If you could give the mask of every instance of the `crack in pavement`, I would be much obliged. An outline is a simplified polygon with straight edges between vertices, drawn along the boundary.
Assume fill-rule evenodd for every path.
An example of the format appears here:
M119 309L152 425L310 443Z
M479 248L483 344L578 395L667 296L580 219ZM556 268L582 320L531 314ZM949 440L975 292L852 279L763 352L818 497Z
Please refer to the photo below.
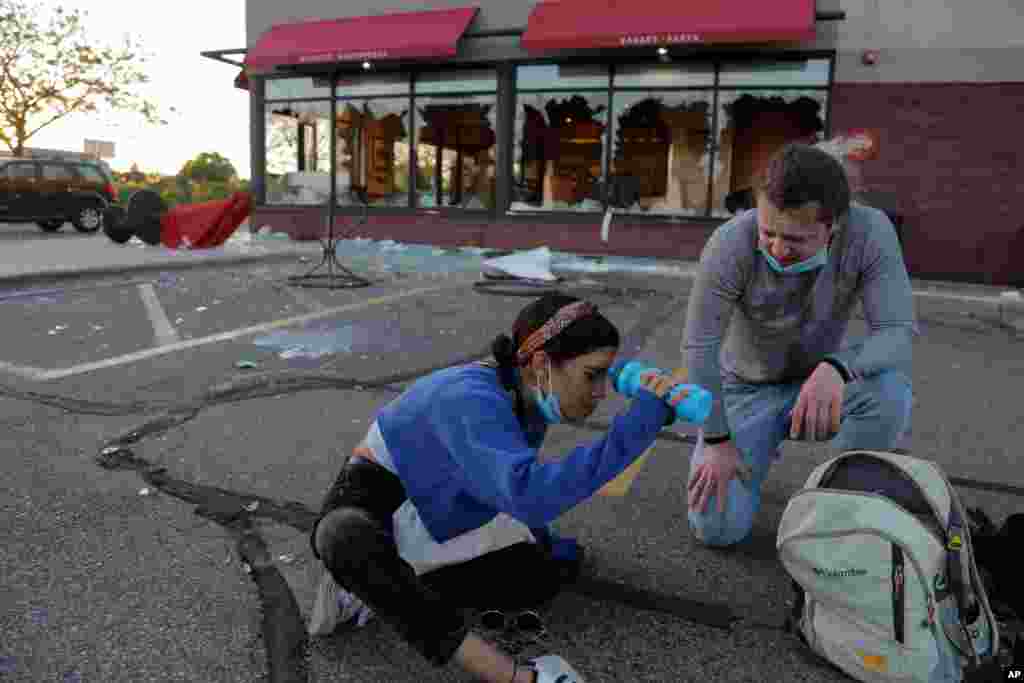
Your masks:
M99 466L111 470L135 470L147 484L169 495L196 506L194 513L223 527L235 541L244 568L257 585L263 617L262 625L271 683L309 680L309 642L301 610L286 580L272 562L264 540L253 527L252 519L262 517L308 533L319 516L298 502L280 502L263 496L252 496L219 487L192 483L172 477L165 467L156 466L137 456L126 446L182 425L210 405L317 389L367 390L384 393L399 393L395 384L413 379L452 364L487 357L487 352L422 370L384 378L360 381L325 373L292 373L249 377L217 385L190 403L169 408L165 413L107 442L95 459ZM614 601L633 608L663 612L709 627L731 630L743 622L726 603L705 603L590 577L583 577L565 589L599 601ZM676 313L685 296L675 296L647 314L622 339L623 351L640 352L652 334ZM123 406L57 398L36 394L6 392L8 396L54 404L73 412L107 415L143 412L157 404L134 404ZM1024 495L1023 488L951 477L954 484ZM695 438L664 431L657 439L693 443ZM583 428L606 431L610 425L588 420Z
M309 680L309 641L301 611L290 587L271 559L264 540L251 524L254 517L262 517L309 533L319 515L297 502L280 502L261 496L250 496L219 487L193 483L172 477L165 467L157 466L138 456L126 446L190 422L208 403L240 401L260 395L277 395L311 387L311 380L319 379L325 384L337 389L339 382L348 388L361 389L354 381L337 378L312 378L307 374L300 377L256 378L215 386L196 405L180 406L108 441L95 458L97 465L108 470L133 470L149 485L166 494L197 506L193 513L223 527L234 539L245 570L257 585L262 611L262 628L271 683L295 683ZM665 595L591 577L582 577L566 589L596 600L611 600L634 608L669 613L709 627L729 630L736 619L728 605L698 602L675 596ZM633 327L623 341L623 346L641 350L650 335L674 313L673 305L678 299L669 299L663 306ZM366 384L379 389L394 391L394 387L379 381Z
M272 683L304 680L308 669L308 639L301 611L287 582L274 565L263 540L252 526L252 518L266 518L307 533L311 531L318 515L300 503L292 501L281 502L262 496L247 495L219 487L192 483L171 477L165 467L153 465L124 446L107 446L94 458L100 467L110 470L134 470L148 484L166 494L197 506L193 513L221 525L234 538L245 569L258 585L263 613L263 628ZM738 618L728 604L703 602L634 587L622 583L584 576L565 587L568 591L600 601L612 601L637 609L666 613L712 628L731 630Z
M251 526L247 518L242 524L229 526L229 530L235 538L239 554L245 562L243 569L250 575L257 587L262 608L262 632L268 660L269 678L272 683L305 683L309 678L309 650L305 623L293 592L280 572L273 564L264 540Z
M311 531L318 515L297 501L281 503L267 497L245 494L215 486L196 484L173 478L167 473L167 468L154 465L136 455L129 449L123 446L108 446L100 451L95 460L100 467L110 470L135 470L147 484L183 501L197 505L195 513L227 528L253 516L262 517L307 532Z
M253 526L252 519L260 516L307 532L311 531L317 515L298 502L280 503L262 496L249 496L218 487L196 484L172 478L165 467L155 466L123 446L106 446L95 458L98 465L106 470L134 470L148 484L164 493L189 503L197 504L194 513L223 527L234 540L244 570L256 584L262 612L262 631L271 683L296 683L309 681L309 652L305 623L291 587L272 561L265 542Z
M221 525L234 539L245 570L257 585L263 614L262 627L271 683L291 683L308 680L309 662L308 638L302 614L290 586L273 563L263 539L252 526L252 518L262 517L287 525L307 533L311 531L318 515L300 503L275 501L265 497L247 495L219 487L192 483L172 478L164 467L153 465L123 446L111 446L103 449L95 459L100 467L110 470L134 470L148 484L166 494L197 505L193 513ZM633 608L670 614L709 627L730 630L737 618L727 604L707 603L632 587L625 584L589 577L580 577L575 583L566 586L566 590L600 601L613 601Z

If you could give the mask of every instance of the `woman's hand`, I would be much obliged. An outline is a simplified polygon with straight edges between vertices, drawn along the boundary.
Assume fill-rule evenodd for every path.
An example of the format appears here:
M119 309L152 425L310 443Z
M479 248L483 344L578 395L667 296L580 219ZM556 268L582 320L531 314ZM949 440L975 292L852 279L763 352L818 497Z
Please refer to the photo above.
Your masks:
M659 398L666 401L674 410L675 406L688 396L688 392L684 391L680 392L669 400L667 398L676 387L684 383L679 381L674 380L672 376L661 374L652 371L641 374L640 386L655 394Z

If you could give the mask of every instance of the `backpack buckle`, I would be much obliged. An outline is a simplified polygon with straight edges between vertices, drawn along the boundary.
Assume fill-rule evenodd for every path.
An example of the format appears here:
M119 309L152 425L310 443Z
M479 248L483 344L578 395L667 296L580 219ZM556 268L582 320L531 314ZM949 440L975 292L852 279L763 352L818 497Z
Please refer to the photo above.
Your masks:
M948 542L947 546L949 550L957 552L961 550L963 544L962 535L962 528L957 525L951 525L949 528Z

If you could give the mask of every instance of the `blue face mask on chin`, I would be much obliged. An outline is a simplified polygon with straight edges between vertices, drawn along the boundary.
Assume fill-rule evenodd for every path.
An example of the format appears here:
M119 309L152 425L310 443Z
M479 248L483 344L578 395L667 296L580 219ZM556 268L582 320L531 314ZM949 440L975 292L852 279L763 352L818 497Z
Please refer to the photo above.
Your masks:
M536 403L544 420L548 424L558 424L564 421L560 408L558 397L553 390L551 383L551 364L549 359L548 364L548 390L546 395L538 388L532 388L531 392Z
M781 274L799 274L808 272L822 267L827 264L829 251L827 247L824 247L811 257L804 260L788 266L784 266L767 251L763 247L759 247L759 251L764 256L772 270Z

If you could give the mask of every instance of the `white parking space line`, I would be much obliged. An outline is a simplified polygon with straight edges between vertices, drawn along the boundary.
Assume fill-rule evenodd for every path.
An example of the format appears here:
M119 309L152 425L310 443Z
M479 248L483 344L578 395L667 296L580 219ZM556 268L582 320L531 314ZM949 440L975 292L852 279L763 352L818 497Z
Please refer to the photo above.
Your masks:
M32 378L44 381L55 380L99 370L111 368L188 349L232 340L269 331L274 329L301 324L341 313L360 310L414 296L450 289L463 287L464 283L458 282L435 287L415 289L395 294L372 298L364 301L337 307L328 308L321 311L269 322L194 339L180 341L175 343L131 353L116 357L57 370L43 370Z
M47 371L42 368L38 368L30 366L22 366L0 361L0 371L5 372L30 379L40 379Z
M327 309L327 306L313 296L305 292L303 288L298 286L288 286L286 289L295 301L309 310L314 311L323 311Z
M181 341L177 331L170 322L157 296L155 289L152 284L147 283L138 285L138 290L152 325L158 346L166 346Z

